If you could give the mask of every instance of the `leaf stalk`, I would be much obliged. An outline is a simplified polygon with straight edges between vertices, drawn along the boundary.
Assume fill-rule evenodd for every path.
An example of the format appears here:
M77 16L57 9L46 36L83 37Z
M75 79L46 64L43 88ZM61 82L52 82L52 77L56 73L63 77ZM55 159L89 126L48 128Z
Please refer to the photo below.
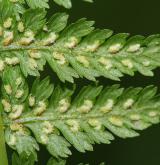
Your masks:
M0 106L0 165L8 165L8 161L6 149L5 142L4 132L4 128L2 116L2 106Z

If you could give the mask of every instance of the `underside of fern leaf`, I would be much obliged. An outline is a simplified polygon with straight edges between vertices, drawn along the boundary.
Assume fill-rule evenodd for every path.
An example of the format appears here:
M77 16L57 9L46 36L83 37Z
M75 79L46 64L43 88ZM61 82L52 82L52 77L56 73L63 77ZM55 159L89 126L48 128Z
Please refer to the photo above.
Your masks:
M114 80L119 80L125 73L133 77L135 70L146 76L153 76L152 70L160 66L160 62L159 58L160 54L159 35L153 35L146 38L139 35L128 38L129 34L123 33L113 35L111 30L106 29L102 30L93 28L94 21L88 21L84 18L79 20L71 25L67 26L68 15L64 13L57 13L48 20L46 18L46 11L43 9L29 9L24 11L22 15L17 16L14 4L7 0L0 2L0 11L1 15L0 20L0 70L2 74L6 67L9 66L19 65L25 77L29 75L35 76L39 76L44 67L47 63L63 82L66 81L73 82L74 78L83 77L95 81L97 77L102 76Z
M114 134L122 138L127 138L134 137L140 134L136 131L145 129L153 124L159 123L160 105L160 99L158 94L157 96L157 88L152 86L148 86L144 88L139 87L135 88L131 87L127 89L124 89L116 85L106 87L91 85L83 87L80 91L73 85L69 86L58 85L54 85L50 82L48 77L42 80L36 79L33 84L31 90L27 85L19 67L19 66L12 67L8 65L2 75L2 103L4 110L3 116L5 128L5 138L8 145L20 154L32 155L36 161L37 157L36 151L39 150L39 143L44 145L52 156L56 158L65 158L72 154L69 148L72 144L79 152L92 151L93 149L93 144L98 143L104 143L109 144L114 138L113 134Z

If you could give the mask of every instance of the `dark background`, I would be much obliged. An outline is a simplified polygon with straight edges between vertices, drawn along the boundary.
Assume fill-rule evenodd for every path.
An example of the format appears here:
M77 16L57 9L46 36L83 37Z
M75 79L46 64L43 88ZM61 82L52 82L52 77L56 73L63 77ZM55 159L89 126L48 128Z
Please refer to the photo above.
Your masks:
M91 20L95 20L96 22L95 26L99 28L107 28L111 29L115 31L115 33L122 32L127 32L132 35L137 34L147 35L151 34L160 33L160 0L95 0L95 3L92 4L83 2L80 0L73 0L73 8L69 10L59 7L52 2L50 3L51 7L48 13L48 16L58 11L65 11L70 14L70 22L75 21L80 18L85 17ZM136 138L123 140L117 137L110 145L95 145L94 152L88 152L84 154L78 152L73 148L71 148L73 155L69 158L68 163L70 165L75 165L81 162L90 163L91 165L95 165L101 162L106 162L107 165L160 165L160 126L156 125L146 130L141 132L141 136ZM160 69L155 70L155 77L145 77L138 74L134 77L128 77L122 78L121 85L125 87L130 86L144 86L148 85L153 84L159 87L160 81ZM45 165L49 157L49 155L42 146L42 150L39 154L39 165ZM100 83L106 85L115 83L116 82L101 78L99 78ZM87 83L89 81L83 80L79 82Z

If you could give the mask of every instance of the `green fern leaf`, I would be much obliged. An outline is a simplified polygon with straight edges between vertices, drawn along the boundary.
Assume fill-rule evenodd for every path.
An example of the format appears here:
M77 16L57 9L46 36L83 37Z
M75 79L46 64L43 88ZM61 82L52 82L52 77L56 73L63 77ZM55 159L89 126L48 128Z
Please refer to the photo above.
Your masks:
M66 165L66 161L62 159L58 159L52 158L48 161L47 165ZM88 165L90 164L86 164L81 163L79 164L77 165ZM105 165L105 163L101 163L98 165Z
M34 9L39 8L43 9L42 8L46 9L44 8L49 8L49 0L25 0L27 1L23 0L13 1L11 0L11 1L14 5L15 9L19 9L17 10L19 11L15 10L15 12L19 13L23 13L23 12L25 8L26 7L24 7L26 3L30 8ZM72 3L71 0L53 0L55 3L68 9L70 9L72 7ZM82 0L88 2L93 2L93 0ZM0 0L0 2L2 1L4 0Z
M159 40L159 35L153 35L146 38L139 35L128 38L129 34L123 33L112 35L113 31L106 29L102 30L98 29L94 30L93 21L88 21L85 19L81 19L71 25L67 26L68 15L64 13L58 13L54 15L48 20L46 18L46 12L42 9L27 9L17 21L16 12L14 16L14 5L8 0L0 2L0 11L2 15L0 19L0 52L1 56L0 61L0 72L2 73L8 65L10 66L19 65L26 78L28 75L39 76L39 72L43 70L47 62L56 74L57 74L61 81L65 82L66 81L73 82L74 78L83 77L95 81L97 77L103 76L113 80L119 80L125 74L132 76L137 71L146 76L153 76L153 70L159 66L159 55L160 51Z
M32 155L29 157L25 157L27 156L23 154L19 156L14 152L12 156L12 165L23 165L21 164L28 165L32 165L36 164L34 162L34 157L32 157ZM62 159L58 158L60 159L56 159L52 157L52 159L51 157L47 163L47 165L65 165L67 164L66 160ZM79 164L77 165L88 165L90 164L86 164L81 163ZM98 165L105 165L105 163L101 163Z
M29 6L30 7L34 9L37 8L49 8L48 1L49 0L26 0L26 1Z
M69 9L70 8L72 7L72 3L71 0L54 0L55 2L56 3L64 7ZM88 2L93 2L93 0L82 0Z
M35 163L35 161L34 156L30 155L29 157L24 154L19 155L21 156L18 155L14 152L12 155L12 165L23 165L21 164L26 165L34 165Z
M19 66L15 67L10 67L6 68L2 76L3 85L2 88L2 104L5 112L3 116L6 127L5 132L6 141L9 146L17 151L20 155L25 154L28 156L33 155L36 161L36 150L39 150L37 142L43 144L47 149L51 155L58 159L61 157L65 158L72 154L69 148L72 144L79 152L92 151L93 149L93 144L98 143L102 143L109 144L114 139L113 134L122 138L131 138L139 135L138 130L142 130L148 128L150 125L159 123L159 115L160 99L158 94L157 96L157 88L153 86L149 86L144 88L139 87L135 88L131 87L127 89L120 88L119 85L115 85L106 87L90 85L83 87L75 96L75 86L66 86L62 87L58 85L54 88L50 82L48 77L42 80L36 79L29 93L22 73L21 72ZM34 137L31 136L33 132Z
M61 159L56 159L52 158L48 161L47 165L66 165L66 161Z
M83 1L89 2L93 2L93 0L85 0Z
M71 8L72 6L71 0L54 0L56 3L60 5L65 7L66 8Z

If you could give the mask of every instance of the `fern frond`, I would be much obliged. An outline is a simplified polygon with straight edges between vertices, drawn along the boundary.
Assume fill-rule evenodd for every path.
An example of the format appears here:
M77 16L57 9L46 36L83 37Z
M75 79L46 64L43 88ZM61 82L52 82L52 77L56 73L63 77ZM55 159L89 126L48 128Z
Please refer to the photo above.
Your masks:
M59 5L69 9L70 8L72 7L72 3L71 0L52 0ZM93 2L93 0L82 0L88 2Z
M66 165L66 160L60 159L51 158L48 162L47 165Z
M26 0L28 4L31 8L49 8L48 4L49 0L44 0L46 1L42 0ZM72 3L71 0L52 0L59 5L69 9L70 8L72 7ZM93 0L82 0L88 2L93 2Z
M68 16L64 13L58 13L54 15L48 20L46 20L46 12L42 9L30 9L24 12L20 20L17 20L13 14L13 5L7 0L1 2L0 7L1 5L0 11L2 15L0 19L0 55L1 53L0 62L0 70L2 73L6 65L20 65L22 71L25 76L30 75L35 76L39 76L39 71L43 71L46 62L49 64L53 71L57 74L61 81L66 81L73 82L73 78L83 77L94 81L96 77L103 76L113 80L117 80L125 74L133 76L135 71L137 71L146 76L153 76L153 69L157 68L160 64L159 59L160 48L159 43L159 35L153 35L146 38L140 35L134 36L128 39L128 34L124 33L117 34L112 36L112 31L107 29L103 30L98 29L94 30L93 21L88 21L85 19L81 19L67 27L66 28Z
M59 85L54 88L52 84L50 84L48 77L43 80L36 79L29 93L23 76L20 71L19 67L7 67L3 73L2 78L3 82L2 93L2 102L4 109L4 122L6 126L5 132L6 142L21 155L23 153L34 156L36 160L36 150L39 150L38 143L44 144L51 155L57 158L61 157L65 158L72 154L69 148L72 144L79 152L92 151L93 149L92 145L96 143L104 143L109 144L114 139L113 134L114 134L122 138L128 138L137 136L140 134L136 130L143 130L153 124L159 123L160 107L160 100L156 87L150 86L143 88L138 87L136 88L131 87L127 89L120 88L119 85L115 85L106 87L89 85L84 87L75 95L75 87L73 86L68 87ZM34 134L35 138L31 136L31 132Z
M14 152L12 156L12 165L33 165L35 164L34 159L32 156L31 154L28 158L27 156L22 154L23 155L18 156L20 155L18 155ZM47 165L66 165L67 163L67 161L63 159L60 159L50 158L48 162L47 161ZM86 164L81 163L79 164L77 165L88 165L90 164ZM105 165L105 163L101 163L98 165Z
M25 7L23 7L25 3L26 4L31 8L33 9L40 8L49 8L49 0L20 0L14 1L16 0L10 0L15 6L17 9L21 9ZM68 9L72 7L72 3L71 0L53 0L55 3ZM93 2L93 0L82 0L88 2ZM4 1L2 0L0 0L0 1Z
M12 155L12 165L35 165L35 161L33 155L28 155L30 156L23 154L20 155L20 156L16 153L14 152Z
M48 161L47 165L66 165L66 161L62 159L56 159L52 158ZM77 165L88 165L90 164L86 164L81 163L79 164ZM101 163L98 165L105 165L105 163Z

